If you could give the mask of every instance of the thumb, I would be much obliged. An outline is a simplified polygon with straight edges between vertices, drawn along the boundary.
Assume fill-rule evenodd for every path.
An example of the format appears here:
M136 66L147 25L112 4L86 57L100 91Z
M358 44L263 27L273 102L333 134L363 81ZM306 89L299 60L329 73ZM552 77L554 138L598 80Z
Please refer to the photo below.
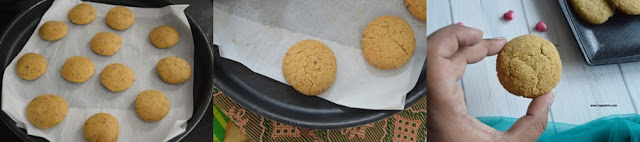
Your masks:
M544 95L534 98L530 104L527 111L526 115L517 120L513 126L506 132L506 137L511 137L507 139L515 140L526 141L537 141L542 134L546 128L547 123L548 119L549 108L553 102L556 93L549 93Z

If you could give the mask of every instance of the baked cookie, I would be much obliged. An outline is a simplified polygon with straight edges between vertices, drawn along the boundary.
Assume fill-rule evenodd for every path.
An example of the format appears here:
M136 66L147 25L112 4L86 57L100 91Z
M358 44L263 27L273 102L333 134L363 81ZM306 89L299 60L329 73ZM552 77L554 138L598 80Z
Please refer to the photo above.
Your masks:
M159 26L153 29L149 36L150 38L151 43L158 48L169 48L173 46L179 41L180 37L178 31L174 28L170 26L164 25L163 26Z
M153 122L161 120L169 113L170 107L170 102L168 98L161 92L156 90L147 90L140 93L136 98L135 105L136 111L141 119L149 122Z
M611 4L612 4L619 10L626 14L631 15L640 15L640 1L636 0L610 0Z
M186 60L176 57L167 57L162 59L158 62L156 67L157 71L158 74L163 81L167 83L174 84L179 84L184 82L188 80L192 74L192 70L189 64Z
M295 44L290 48L288 50L284 57L282 67L283 74L287 82L297 91L305 95L317 95L326 91L331 86L335 79L337 70L337 65L335 56L331 49L321 42L314 40L304 40Z
M75 56L68 58L64 64L61 72L64 79L70 82L79 83L85 82L85 81L89 80L92 75L93 74L95 69L94 64L89 58L81 56Z
M94 52L100 55L110 56L111 55L115 54L121 47L123 43L121 37L116 34L112 32L100 32L96 34L95 34L91 41L91 47Z
M61 97L57 95L51 94L47 94L36 97L29 102L26 109L26 114L29 121L35 126L42 129L47 129L53 127L57 125L63 121L66 115L68 110L68 106L65 100Z
M101 76L101 82L105 88L106 88L112 92L119 92L128 89L133 84L135 80L135 76L132 70L125 65L118 63L114 63L105 67L101 73L100 78Z
M119 125L117 119L111 115L106 113L96 113L85 121L84 128L84 136L88 142L117 142L119 135Z
M427 17L426 11L426 7L427 3L426 0L405 0L405 4L407 7L410 13L418 19L424 22L426 22L426 15Z
M499 53L497 57L496 69L499 80L503 87L509 92L515 95L528 98L532 98L549 93L558 83L560 81L562 72L562 64L558 53L554 45L549 41L540 36L532 35L523 35L510 40Z
M75 24L79 24L81 25L88 24L92 22L96 19L97 13L95 8L91 5L87 3L82 3L73 7L68 13L68 17L71 22Z
M49 21L47 22L46 22L40 27L39 32L39 36L43 39L49 41L54 41L58 40L62 38L67 34L68 30L68 28L64 22L56 21Z
M17 75L21 78L27 80L34 80L38 78L44 74L46 72L47 68L47 61L42 55L35 53L27 53L22 56L17 62L16 69Z
M574 11L585 21L592 24L601 24L607 21L609 17L613 16L615 9L609 4L607 0L571 0L573 7Z
M376 18L368 24L363 33L362 43L362 49L366 60L372 65L385 70L389 70L397 68L405 64L413 55L415 48L415 42L413 30L409 24L404 20L395 16L382 16L377 18Z
M135 16L132 11L125 7L119 6L115 6L117 7L113 7L107 14L106 17L106 21L107 25L113 29L122 31L128 28L132 25L133 25L135 20Z

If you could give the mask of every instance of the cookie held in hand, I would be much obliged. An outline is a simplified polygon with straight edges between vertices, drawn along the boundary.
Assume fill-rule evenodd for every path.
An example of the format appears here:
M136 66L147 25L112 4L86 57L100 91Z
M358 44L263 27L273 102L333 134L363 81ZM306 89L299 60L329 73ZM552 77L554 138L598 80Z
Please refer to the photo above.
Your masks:
M530 98L534 98L548 93L560 82L562 71L562 64L558 52L552 43L542 37L534 35L523 35L510 40L498 54L496 68L499 80L503 87L509 92L515 95Z

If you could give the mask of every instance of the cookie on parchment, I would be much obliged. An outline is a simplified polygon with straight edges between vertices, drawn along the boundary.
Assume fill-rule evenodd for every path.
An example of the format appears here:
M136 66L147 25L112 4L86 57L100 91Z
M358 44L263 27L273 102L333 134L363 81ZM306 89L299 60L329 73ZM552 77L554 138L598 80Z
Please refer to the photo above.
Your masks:
M336 58L331 49L321 42L314 40L303 40L290 47L284 57L282 67L283 74L287 82L297 91L305 95L317 95L323 93L331 86L335 79L337 70Z
M87 119L84 124L84 135L85 139L89 142L117 142L119 135L119 127L118 120L110 114L104 113L96 113Z
M168 98L161 92L156 90L147 90L140 93L136 98L135 105L136 111L140 118L144 120L149 122L153 122L161 120L169 113L170 107L170 102Z
M115 54L121 47L123 43L123 41L120 36L112 32L100 32L96 34L95 34L91 41L91 47L94 52L100 55L109 56Z
M153 29L149 36L150 38L151 43L158 48L168 48L172 47L179 41L180 37L178 31L174 28L170 26L166 25L162 25L164 26L159 26Z
M97 14L96 9L90 4L86 3L82 3L73 7L68 13L68 17L69 19L72 23L81 25L88 24L92 22L96 19Z
M26 114L29 121L35 126L42 129L47 129L53 127L57 125L63 121L66 115L68 110L68 106L65 100L61 97L57 95L53 94L47 94L36 97L29 102L26 109Z
M609 3L608 0L571 0L571 2L573 6L574 11L585 21L592 24L601 24L605 22L614 14L615 10Z
M405 4L412 15L418 19L424 22L426 22L426 16L427 18L426 9L427 4L426 0L405 0Z
M101 73L100 78L101 78L101 82L105 88L106 88L112 92L119 92L127 89L131 86L132 86L135 80L135 76L133 72L130 68L125 65L118 63L114 63L105 67Z
M626 14L631 15L640 15L640 1L636 0L610 0L611 4L612 4L619 10Z
M47 68L47 60L41 55L37 53L28 53L24 55L17 61L16 71L18 76L23 79L28 80L34 80L40 77L46 72Z
M186 81L190 78L192 74L192 70L191 67L187 61L183 59L176 57L168 57L161 59L157 64L156 69L157 73L164 82L171 84L178 84L182 83Z
M55 41L60 39L66 36L68 29L67 25L63 22L57 21L50 21L46 22L40 27L39 32L39 36L43 39L49 41Z
M64 64L63 65L62 70L61 72L64 79L70 82L77 83L81 83L86 81L89 80L94 72L95 68L94 64L89 58L82 56L74 56L69 58L68 58Z
M405 64L413 55L415 48L415 40L413 31L410 25L404 20L395 16L380 16L369 22L362 35L362 49L366 60L371 64L381 69L388 70L395 69Z
M515 95L528 98L532 98L549 93L560 81L562 72L562 64L556 47L549 41L540 36L532 35L523 35L510 40L499 53L497 57L496 69L498 78L503 87L509 92Z
M128 9L128 8L120 6L115 6L117 7L113 7L107 14L106 17L106 21L107 25L113 29L122 31L128 28L132 25L133 25L135 20L135 16L133 12Z

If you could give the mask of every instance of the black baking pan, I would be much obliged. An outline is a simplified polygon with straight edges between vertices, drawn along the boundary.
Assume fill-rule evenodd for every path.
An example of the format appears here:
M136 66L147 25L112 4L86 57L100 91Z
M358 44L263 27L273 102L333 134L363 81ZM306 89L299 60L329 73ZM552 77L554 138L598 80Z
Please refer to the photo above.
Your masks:
M306 96L298 92L291 87L287 85L262 75L253 72L245 66L235 61L220 57L218 45L214 45L214 84L231 99L245 108L266 118L290 125L307 128L318 129L334 129L358 126L374 122L388 117L401 111L398 110L370 110L350 108L336 104L314 96ZM426 61L418 81L414 88L406 95L405 108L410 106L417 101L426 96ZM213 29L216 30L225 30L223 29Z
M212 98L213 88L213 57L211 45L199 26L195 23L193 19L190 15L185 13L191 28L195 47L194 72L194 86L193 99L194 111L191 118L187 122L187 126L186 131L170 140L171 141L178 141L185 137L196 125L200 120L206 111L209 104ZM43 0L36 3L31 7L17 15L10 24L4 30L0 38L0 64L2 64L1 72L5 71L10 63L17 55L29 39L44 14L52 4L54 0ZM172 2L164 0L144 0L134 1L126 0L122 1L108 0L90 0L96 2L110 4L140 7L158 8L173 4ZM14 121L1 110L0 118L7 127L19 137L26 141L46 141L46 139L39 137L27 135L26 130L17 127ZM0 80L2 80L2 74L0 74Z
M570 0L558 0L564 14L579 46L582 51L588 65L599 65L621 63L627 62L640 61L640 16L631 16L618 11L604 23L599 25L590 24L581 19L574 10Z

